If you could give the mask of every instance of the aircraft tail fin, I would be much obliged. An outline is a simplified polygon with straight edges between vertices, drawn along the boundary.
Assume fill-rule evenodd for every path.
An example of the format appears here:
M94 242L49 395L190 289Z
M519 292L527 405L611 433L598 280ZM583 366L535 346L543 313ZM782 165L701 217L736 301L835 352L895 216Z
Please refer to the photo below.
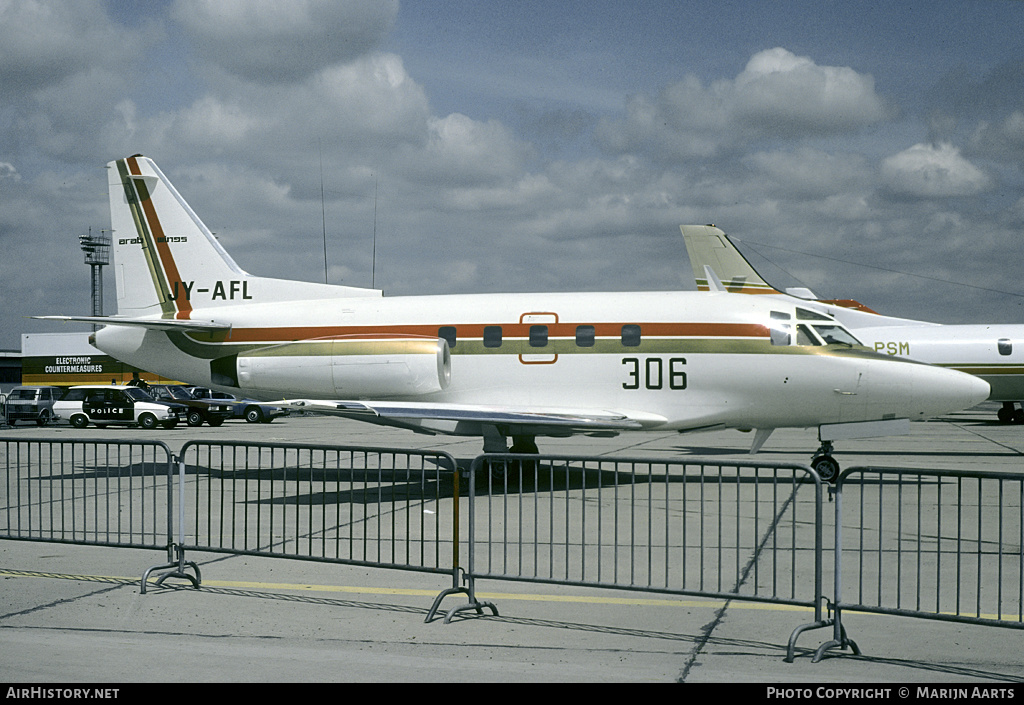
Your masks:
M777 294L782 293L767 283L739 251L724 232L712 225L680 225L699 291L723 291L748 294ZM877 315L875 311L857 301L850 299L822 300L807 288L787 288L784 293L801 299Z
M194 310L225 307L242 304L329 297L380 296L379 290L265 278L251 275L239 267L151 159L136 155L108 163L108 178L118 311L119 316L191 320Z
M710 291L715 284L706 276L705 268L710 268L726 291L737 293L758 294L776 294L780 293L763 279L732 243L723 231L712 225L680 225L699 291Z

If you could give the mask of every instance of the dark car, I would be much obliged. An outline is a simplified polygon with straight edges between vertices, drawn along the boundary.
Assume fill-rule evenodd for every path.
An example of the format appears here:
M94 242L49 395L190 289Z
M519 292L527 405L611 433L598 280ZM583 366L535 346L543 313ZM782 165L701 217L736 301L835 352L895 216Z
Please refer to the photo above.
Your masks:
M231 406L218 400L204 399L195 398L187 387L178 385L150 384L144 388L157 400L185 405L188 409L186 417L187 425L195 427L200 426L205 422L214 428L222 425L232 414Z
M232 405L232 418L243 419L251 423L268 423L281 416L289 415L289 410L272 404L249 399L238 400L234 395L201 387L190 387L193 398L226 402Z

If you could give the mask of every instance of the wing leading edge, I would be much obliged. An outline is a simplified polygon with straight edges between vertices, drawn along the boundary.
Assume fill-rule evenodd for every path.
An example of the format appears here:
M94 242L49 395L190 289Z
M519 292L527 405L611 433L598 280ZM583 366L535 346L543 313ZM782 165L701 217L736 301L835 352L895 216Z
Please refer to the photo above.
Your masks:
M403 427L426 433L445 433L463 435L478 435L483 427L488 426L506 429L512 434L561 436L581 433L595 435L614 435L622 431L654 428L668 422L665 417L641 412L586 409L529 409L514 407L416 402L361 401L301 399L289 399L274 404L311 413L345 417L386 425Z

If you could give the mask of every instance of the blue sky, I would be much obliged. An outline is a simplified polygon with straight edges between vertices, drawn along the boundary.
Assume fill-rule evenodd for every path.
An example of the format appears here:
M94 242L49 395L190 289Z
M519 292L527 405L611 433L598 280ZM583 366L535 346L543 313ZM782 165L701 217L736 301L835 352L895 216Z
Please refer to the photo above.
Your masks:
M24 315L89 312L88 272L76 243L79 234L109 226L104 164L137 151L155 159L239 263L254 274L323 281L323 213L327 214L328 280L359 286L371 284L374 229L377 234L376 284L390 294L491 291L689 289L694 285L677 225L714 222L733 236L763 274L779 286L805 285L826 298L855 298L884 313L943 322L1021 322L1024 186L1024 2L1009 0L902 2L462 1L207 1L0 0L0 333L0 349L18 349L21 333L70 329L24 319ZM108 274L106 313L114 312L113 277Z

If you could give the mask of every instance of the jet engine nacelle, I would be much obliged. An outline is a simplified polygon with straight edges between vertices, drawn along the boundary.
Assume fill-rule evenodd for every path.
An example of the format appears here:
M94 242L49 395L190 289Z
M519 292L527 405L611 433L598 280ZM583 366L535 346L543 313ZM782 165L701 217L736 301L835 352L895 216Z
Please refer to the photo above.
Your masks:
M326 389L332 389L341 398L405 396L426 394L443 390L449 385L451 374L450 350L445 339L405 336L346 336L334 338L298 341L253 350L213 362L212 369L215 383L225 384L265 396L269 391L287 396L323 396Z

